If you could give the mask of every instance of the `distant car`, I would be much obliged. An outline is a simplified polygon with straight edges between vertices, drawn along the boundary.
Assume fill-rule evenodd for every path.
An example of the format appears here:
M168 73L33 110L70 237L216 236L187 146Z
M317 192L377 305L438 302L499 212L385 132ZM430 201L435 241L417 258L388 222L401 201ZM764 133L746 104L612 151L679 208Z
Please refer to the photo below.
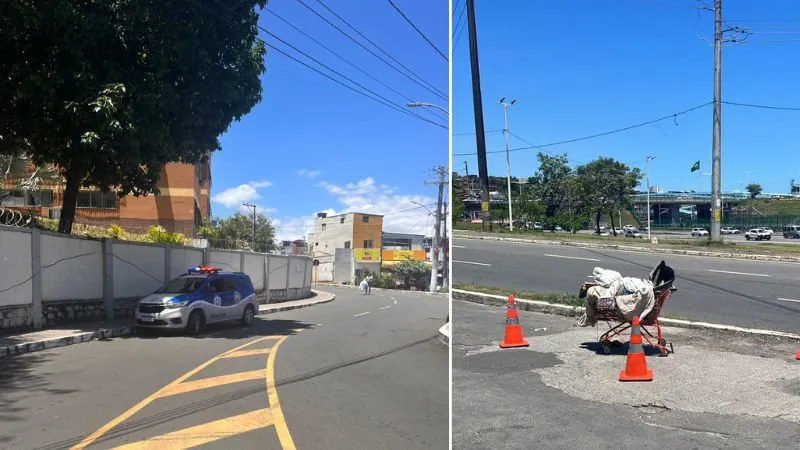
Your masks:
M746 240L771 240L771 235L762 228L754 228L745 233Z
M790 225L788 226L784 226L783 229L783 237L789 239L789 238L800 239L800 226L796 225Z
M134 310L136 327L171 329L185 329L188 334L198 334L204 329L206 324L234 320L240 320L244 326L251 326L259 309L259 302L249 275L239 272L221 272L217 269L207 266L189 268L187 273L168 282L152 294L140 299Z
M761 229L768 233L770 236L774 234L774 231L769 227L761 227Z
M637 229L633 228L632 229L628 229L624 230L624 236L627 238L643 238L642 234L637 230Z
M730 227L722 227L721 230L721 234L740 234L740 230Z
M709 234L707 230L703 228L693 228L691 232L691 236L694 237L708 236Z
M560 232L564 230L563 229L560 225L556 225L554 229L556 232Z
M624 225L622 229L625 231L630 230L636 230L636 227L632 225Z

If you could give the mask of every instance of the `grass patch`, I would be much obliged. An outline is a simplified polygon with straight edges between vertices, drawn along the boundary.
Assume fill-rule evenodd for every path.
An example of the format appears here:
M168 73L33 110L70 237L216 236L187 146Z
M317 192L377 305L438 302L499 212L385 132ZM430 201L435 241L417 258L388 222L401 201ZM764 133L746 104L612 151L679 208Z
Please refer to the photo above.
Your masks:
M530 291L516 291L512 292L508 290L478 285L454 283L453 288L455 289L497 295L506 296L512 294L516 297L528 300L544 301L545 302L573 306L584 306L586 302L575 294L563 293L546 293Z
M750 200L744 203L745 206L750 206L755 208L762 213L766 215L796 215L800 216L800 199L793 199L764 199Z

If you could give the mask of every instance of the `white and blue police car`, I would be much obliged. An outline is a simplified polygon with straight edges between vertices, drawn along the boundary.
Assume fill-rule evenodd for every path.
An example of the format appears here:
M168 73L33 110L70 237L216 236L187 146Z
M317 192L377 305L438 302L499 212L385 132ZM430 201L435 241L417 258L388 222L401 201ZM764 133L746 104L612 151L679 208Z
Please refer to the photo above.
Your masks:
M251 280L247 274L240 272L221 272L217 269L207 266L197 266L189 269L187 273L167 283L152 294L140 299L134 311L136 327L171 329L184 329L191 334L199 334L207 324L235 320L240 320L244 326L250 326L254 321L259 305Z

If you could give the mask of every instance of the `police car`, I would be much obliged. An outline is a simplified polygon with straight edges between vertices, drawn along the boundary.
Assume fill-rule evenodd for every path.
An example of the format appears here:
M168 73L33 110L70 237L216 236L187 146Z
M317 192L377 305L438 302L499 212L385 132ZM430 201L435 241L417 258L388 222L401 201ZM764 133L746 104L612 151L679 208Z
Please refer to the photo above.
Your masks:
M259 307L259 303L249 276L241 272L221 272L217 269L207 266L191 267L187 273L167 283L152 294L141 299L135 309L135 322L138 327L172 329L184 329L191 334L200 333L207 324L232 320L240 320L243 325L248 326L252 324Z

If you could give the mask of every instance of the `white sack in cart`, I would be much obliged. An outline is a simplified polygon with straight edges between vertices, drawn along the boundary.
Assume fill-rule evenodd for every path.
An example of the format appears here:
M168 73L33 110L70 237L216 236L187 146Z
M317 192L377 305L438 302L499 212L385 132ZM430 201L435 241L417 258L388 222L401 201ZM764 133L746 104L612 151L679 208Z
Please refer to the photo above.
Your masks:
M623 277L618 272L597 267L593 271L594 282L598 284L589 288L586 292L586 311L579 321L580 326L595 326L597 321L596 314L597 309L610 310L615 310L621 318L630 321L633 317L638 315L643 320L654 307L655 299L652 282L646 279Z

